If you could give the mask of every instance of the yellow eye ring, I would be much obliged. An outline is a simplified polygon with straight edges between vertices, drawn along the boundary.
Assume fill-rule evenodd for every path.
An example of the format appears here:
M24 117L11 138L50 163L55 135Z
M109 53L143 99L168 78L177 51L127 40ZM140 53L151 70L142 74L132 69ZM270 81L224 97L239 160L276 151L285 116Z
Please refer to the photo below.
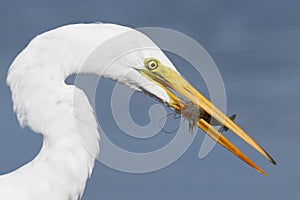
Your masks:
M158 67L158 63L154 60L152 60L148 62L147 67L149 70L153 70L157 68Z

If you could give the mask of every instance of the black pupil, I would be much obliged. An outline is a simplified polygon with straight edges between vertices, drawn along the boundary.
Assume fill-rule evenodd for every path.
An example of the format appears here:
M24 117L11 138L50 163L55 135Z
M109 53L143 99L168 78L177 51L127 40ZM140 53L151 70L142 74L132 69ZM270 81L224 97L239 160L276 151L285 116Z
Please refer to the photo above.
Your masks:
M153 63L151 63L151 67L153 68L157 66L156 65L153 61Z

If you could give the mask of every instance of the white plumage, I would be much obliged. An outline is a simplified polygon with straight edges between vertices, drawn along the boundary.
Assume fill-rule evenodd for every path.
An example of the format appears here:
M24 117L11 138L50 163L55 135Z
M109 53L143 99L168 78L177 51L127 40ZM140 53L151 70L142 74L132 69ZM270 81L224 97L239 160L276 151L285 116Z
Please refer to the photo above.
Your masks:
M81 197L87 180L92 172L96 156L99 151L99 135L97 129L97 123L88 99L82 91L74 86L66 85L64 81L68 76L78 73L91 73L108 77L123 83L137 90L142 87L164 101L169 99L164 90L154 84L134 70L143 68L143 60L148 57L156 57L175 69L168 59L160 50L147 50L134 52L124 56L110 66L108 70L103 75L103 65L96 60L91 62L89 66L82 68L82 66L90 54L100 45L116 35L129 31L137 32L129 28L111 24L79 24L65 26L42 34L33 39L25 49L19 54L10 67L7 78L7 82L11 89L14 109L21 126L28 126L34 131L43 135L43 147L36 158L24 166L11 173L0 176L0 199L13 200L75 200ZM117 49L129 42L144 44L138 39L119 44L113 48ZM84 146L78 133L78 127L80 127L81 135L84 135L88 147ZM148 44L157 47L148 39ZM72 100L76 91L76 102ZM137 33L145 39L146 37L141 34ZM103 55L110 55L103 51ZM75 109L77 114L73 114Z

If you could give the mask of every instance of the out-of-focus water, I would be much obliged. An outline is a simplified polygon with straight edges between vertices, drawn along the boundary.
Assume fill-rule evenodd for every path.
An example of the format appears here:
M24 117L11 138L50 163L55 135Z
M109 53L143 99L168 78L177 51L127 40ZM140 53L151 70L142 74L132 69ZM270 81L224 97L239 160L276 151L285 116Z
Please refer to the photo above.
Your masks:
M260 175L219 146L215 147L211 154L201 161L196 157L203 138L202 132L198 131L197 139L181 159L165 169L153 173L136 175L117 172L97 162L92 178L88 183L83 200L92 199L218 199L300 199L300 181L299 164L300 140L298 124L299 119L300 83L300 21L299 2L290 0L286 1L211 1L144 1L131 0L126 2L114 0L110 1L89 1L50 1L46 3L29 1L17 2L10 1L2 2L0 9L0 123L1 130L0 149L0 174L5 173L20 166L29 161L36 155L41 145L41 138L28 129L21 130L13 113L9 90L5 83L5 77L10 63L25 45L37 34L64 24L97 21L117 23L134 27L157 26L175 29L192 37L203 45L215 61L223 77L227 91L229 113L237 113L237 122L269 151L280 164L276 167L272 166L259 155L235 137L228 136L264 169L269 173L268 178ZM193 85L197 85L199 77L194 76L193 71L186 70L181 66L177 67ZM113 134L120 134L113 124L108 123L107 128L112 128ZM106 81L107 88L111 88L112 82ZM100 105L96 113L102 113ZM109 96L109 90L103 92ZM139 113L132 114L139 118ZM141 102L135 101L141 107Z

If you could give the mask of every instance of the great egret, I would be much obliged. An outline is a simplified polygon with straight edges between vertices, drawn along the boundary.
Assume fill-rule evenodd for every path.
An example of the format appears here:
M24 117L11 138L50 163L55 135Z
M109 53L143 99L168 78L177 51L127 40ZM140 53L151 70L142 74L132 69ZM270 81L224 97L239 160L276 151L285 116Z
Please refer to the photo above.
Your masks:
M44 33L33 39L29 44L16 58L11 65L7 78L7 82L11 90L14 109L21 126L28 126L34 131L43 135L43 146L36 158L22 167L8 174L0 176L0 199L19 200L75 200L82 196L86 182L92 172L96 155L99 151L99 136L93 110L87 98L82 91L74 86L67 85L64 81L68 76L78 73L91 73L118 81L127 85L136 90L141 91L157 99L166 105L179 112L188 105L176 96L172 91L176 91L194 105L196 105L208 115L220 122L248 143L265 157L275 164L275 162L259 145L238 126L188 83L175 68L162 51L146 50L133 52L124 59L117 62L104 73L103 63L91 62L88 67L82 69L82 64L87 58L98 46L114 36L133 29L123 26L111 24L77 24L64 26ZM216 130L211 127L207 120L199 117L195 123L216 141L261 173L266 174ZM84 148L77 134L77 126L81 126L89 141L89 152ZM75 90L79 95L79 101L75 104L72 98ZM80 110L79 114L74 117L74 109ZM185 117L189 115L182 112Z

